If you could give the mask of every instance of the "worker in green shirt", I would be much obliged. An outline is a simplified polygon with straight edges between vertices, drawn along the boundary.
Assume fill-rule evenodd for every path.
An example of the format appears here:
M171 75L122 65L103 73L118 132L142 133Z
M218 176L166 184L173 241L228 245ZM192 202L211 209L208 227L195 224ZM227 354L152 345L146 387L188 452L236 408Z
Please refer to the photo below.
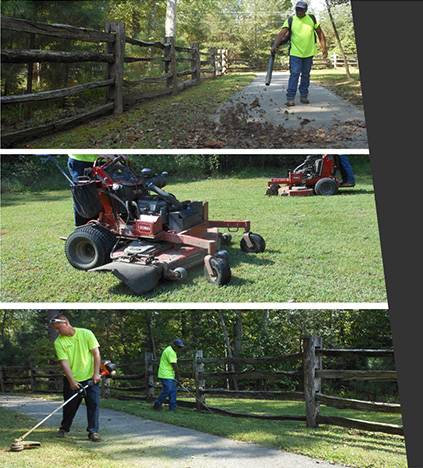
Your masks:
M175 339L172 344L163 351L160 361L158 373L158 377L162 384L162 390L156 401L154 402L153 409L161 412L163 403L169 396L169 411L176 411L177 405L177 391L175 383L175 375L178 382L181 379L177 362L177 351L183 348L184 346L183 342L179 339Z
M87 329L73 327L65 316L60 314L52 318L50 322L59 335L54 342L56 353L64 373L64 383L63 392L64 402L69 399L86 384L90 385L84 392L76 397L63 407L63 418L57 436L63 438L70 430L73 420L83 398L86 404L88 425L87 430L89 439L96 442L101 440L98 430L99 425L100 391L99 383L101 379L100 371L101 359L98 342L93 332Z
M286 95L287 100L286 106L295 106L295 96L298 88L300 96L300 102L304 104L309 104L308 96L310 83L310 74L313 62L313 56L317 53L316 40L316 33L318 37L322 48L324 60L327 56L326 40L320 24L313 15L307 14L308 4L304 1L298 1L295 7L296 15L292 17L292 23L290 27L288 18L284 23L281 31L276 38L272 46L271 53L275 54L286 33L290 30L290 75Z
M93 154L68 154L68 168L72 179L74 183L78 181L79 177L83 176L86 169L92 168L94 162L100 156ZM78 212L74 204L75 226L80 226L85 224L90 220L81 216Z

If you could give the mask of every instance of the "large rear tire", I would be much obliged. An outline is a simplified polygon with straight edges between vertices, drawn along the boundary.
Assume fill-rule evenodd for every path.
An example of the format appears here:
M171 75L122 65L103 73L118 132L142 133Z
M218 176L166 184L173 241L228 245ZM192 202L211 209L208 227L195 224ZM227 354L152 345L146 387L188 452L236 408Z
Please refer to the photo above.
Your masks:
M337 182L333 179L329 178L324 178L319 180L316 184L314 188L314 190L317 195L321 195L328 196L335 195L338 191L338 186Z
M66 240L65 249L66 256L69 262L74 268L82 270L89 270L103 265L111 261L110 255L116 242L116 237L112 232L102 226L94 225L87 225L75 229Z

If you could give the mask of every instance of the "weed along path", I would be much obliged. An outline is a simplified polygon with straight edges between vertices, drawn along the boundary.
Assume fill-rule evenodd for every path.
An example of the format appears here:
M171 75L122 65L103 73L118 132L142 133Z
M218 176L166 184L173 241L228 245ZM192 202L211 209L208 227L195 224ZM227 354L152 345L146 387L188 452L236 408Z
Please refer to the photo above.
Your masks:
M340 144L345 148L367 148L368 145L364 111L342 100L331 91L312 81L310 87L309 98L310 104L301 104L298 92L293 107L286 106L286 92L289 76L289 72L274 72L269 86L265 86L265 73L257 73L256 78L243 89L231 97L229 101L220 107L214 118L216 122L220 121L222 115L235 113L246 121L255 122L263 124L270 124L275 128L268 128L269 132L284 130L290 132L296 131L299 145L303 142L306 146L311 143L310 138L317 141L322 138L333 143L327 147L335 147ZM268 139L272 138L271 132ZM277 134L272 135L277 139Z
M304 456L267 448L245 442L239 442L186 428L141 418L103 408L100 412L100 431L102 442L95 444L87 440L85 428L86 424L85 408L81 407L74 421L73 427L68 437L77 445L89 444L90 449L110 459L110 466L114 466L113 461L119 460L137 467L162 468L249 468L265 467L284 468L334 468L344 466L312 459ZM36 398L8 396L0 395L0 406L22 412L40 420L59 406L60 403ZM60 426L61 410L44 423L52 428L52 437L57 441L54 430ZM32 458L43 457L43 446L31 451ZM37 441L37 429L26 439ZM43 444L49 443L47 439Z

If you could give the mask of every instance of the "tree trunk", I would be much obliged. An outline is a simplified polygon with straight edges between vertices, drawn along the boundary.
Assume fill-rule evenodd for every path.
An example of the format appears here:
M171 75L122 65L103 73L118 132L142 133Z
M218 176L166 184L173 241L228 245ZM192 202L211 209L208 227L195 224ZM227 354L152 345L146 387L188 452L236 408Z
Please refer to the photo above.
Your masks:
M157 359L155 342L152 324L152 312L150 311L151 312L146 312L145 316L150 340L151 348L154 359Z
M221 322L225 340L227 352L227 354L229 358L233 358L233 354L231 349L229 340L226 327L224 320L223 315L221 310L218 311ZM234 389L238 391L238 383L236 379L233 379ZM235 365L231 364L231 369L233 373L235 370L234 366Z
M167 0L166 20L165 23L165 36L167 37L171 37L175 38L176 36L176 28L177 6L177 0Z
M340 40L334 20L331 12L331 8L328 0L325 0L330 20L331 21L335 36L341 52L344 61L347 77L349 81L354 81L350 74L349 67L345 53L342 44Z

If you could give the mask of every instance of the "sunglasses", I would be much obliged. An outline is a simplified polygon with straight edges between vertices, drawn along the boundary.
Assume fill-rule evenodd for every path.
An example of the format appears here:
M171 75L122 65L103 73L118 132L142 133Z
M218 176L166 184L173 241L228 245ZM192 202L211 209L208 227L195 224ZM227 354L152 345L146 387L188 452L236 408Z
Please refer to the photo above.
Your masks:
M50 324L59 323L66 323L66 320L54 318L50 320Z

